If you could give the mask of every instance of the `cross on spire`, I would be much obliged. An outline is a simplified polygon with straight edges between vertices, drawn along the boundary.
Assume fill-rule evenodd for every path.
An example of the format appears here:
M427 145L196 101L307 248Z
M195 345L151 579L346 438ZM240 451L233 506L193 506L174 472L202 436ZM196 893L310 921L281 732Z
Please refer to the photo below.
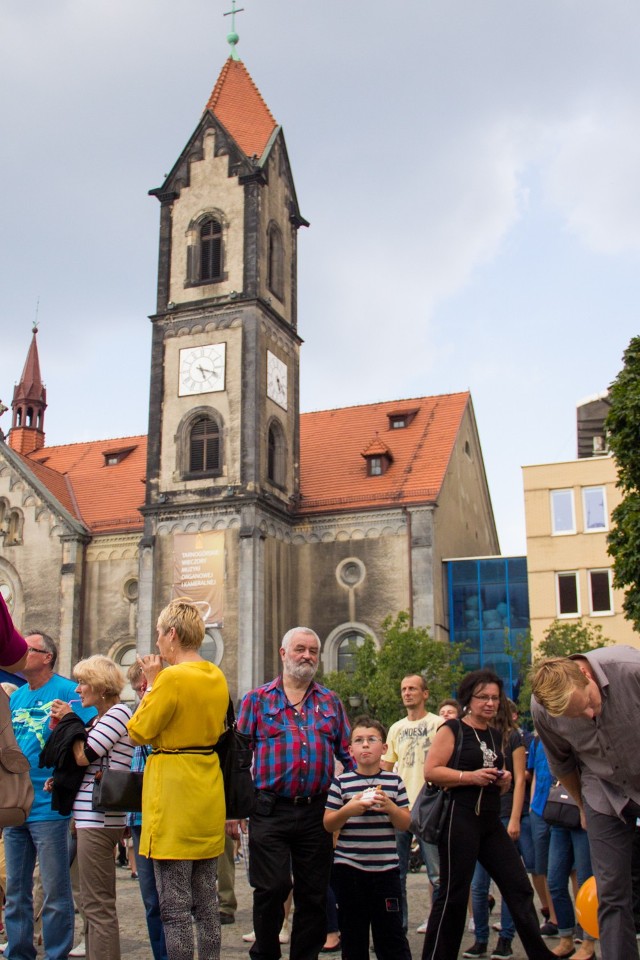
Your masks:
M231 47L231 58L234 60L240 60L236 50L236 46L239 41L239 36L236 31L235 26L235 16L237 13L244 12L244 8L236 8L236 0L231 0L232 5L232 9L222 14L225 16L231 16L231 30L227 37L227 41Z

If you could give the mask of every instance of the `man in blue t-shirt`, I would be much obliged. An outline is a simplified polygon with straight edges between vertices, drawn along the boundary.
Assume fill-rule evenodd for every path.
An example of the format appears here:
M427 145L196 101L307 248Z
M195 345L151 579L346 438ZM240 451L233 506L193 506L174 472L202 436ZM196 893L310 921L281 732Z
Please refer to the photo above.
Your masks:
M52 769L39 767L40 753L50 734L50 705L57 698L70 703L85 723L96 711L82 709L76 691L76 683L54 673L58 652L56 644L46 633L33 631L25 636L28 650L26 664L22 671L27 683L13 693L10 700L13 726L18 745L29 761L31 778L34 788L34 800L31 812L24 826L4 828L7 881L5 919L8 944L5 956L10 960L34 960L36 953L33 943L33 879L36 857L39 862L44 895L42 922L45 960L65 960L73 946L74 910L69 867L69 817L64 817L51 809L51 794L44 791L44 783L52 774Z

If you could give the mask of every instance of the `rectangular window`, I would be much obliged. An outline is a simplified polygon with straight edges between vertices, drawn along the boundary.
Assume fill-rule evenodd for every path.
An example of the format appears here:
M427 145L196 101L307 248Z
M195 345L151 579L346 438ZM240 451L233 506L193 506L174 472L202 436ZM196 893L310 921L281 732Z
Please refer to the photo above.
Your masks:
M569 489L564 489L560 490L551 490L551 497L552 531L554 535L572 534L576 532L574 507L573 490Z
M588 572L590 592L590 605L592 614L613 614L613 608L610 575L610 571L606 569L602 570L591 570Z
M369 457L369 476L378 476L382 475L383 471L383 465L381 457Z
M565 572L556 574L557 588L557 608L559 617L571 617L580 615L578 584L578 576L576 572Z
M604 487L583 488L584 532L596 532L606 530L608 526L607 519L605 492Z

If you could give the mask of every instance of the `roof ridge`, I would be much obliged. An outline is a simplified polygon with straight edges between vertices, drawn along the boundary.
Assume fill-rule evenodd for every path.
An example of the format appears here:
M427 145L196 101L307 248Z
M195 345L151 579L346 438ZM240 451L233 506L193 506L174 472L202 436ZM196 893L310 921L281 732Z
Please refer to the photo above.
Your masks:
M39 462L38 459L34 454L41 454L56 449L67 449L76 446L84 446L89 445L94 446L98 444L135 440L140 441L146 441L148 437L147 433L129 436L100 438L100 439L74 441L64 444L51 444L39 449L28 456L27 459Z
M76 512L78 518L87 526L89 526L86 522L83 516L70 478L68 472L64 472L62 475L64 479L70 498Z
M470 396L470 390L429 395L418 397L410 397L391 400L382 400L359 404L353 404L345 406L312 410L301 412L300 416L308 416L321 413L339 412L347 410L362 409L366 407L383 406L393 406L399 404L411 402L416 402L456 397Z

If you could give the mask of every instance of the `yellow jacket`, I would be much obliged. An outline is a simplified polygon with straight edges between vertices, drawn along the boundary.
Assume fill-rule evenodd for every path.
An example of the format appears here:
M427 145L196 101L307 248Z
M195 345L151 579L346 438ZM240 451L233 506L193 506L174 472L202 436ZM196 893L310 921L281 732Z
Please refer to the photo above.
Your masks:
M216 743L223 730L229 697L226 680L218 667L203 660L186 662L165 668L154 681L152 690L146 694L128 725L129 736L136 744L151 743L155 751L176 751L152 753L146 764L143 783L142 820L140 853L157 859L192 860L218 857L224 850L225 806L223 784L217 753L200 754L184 752L190 748L209 747Z

